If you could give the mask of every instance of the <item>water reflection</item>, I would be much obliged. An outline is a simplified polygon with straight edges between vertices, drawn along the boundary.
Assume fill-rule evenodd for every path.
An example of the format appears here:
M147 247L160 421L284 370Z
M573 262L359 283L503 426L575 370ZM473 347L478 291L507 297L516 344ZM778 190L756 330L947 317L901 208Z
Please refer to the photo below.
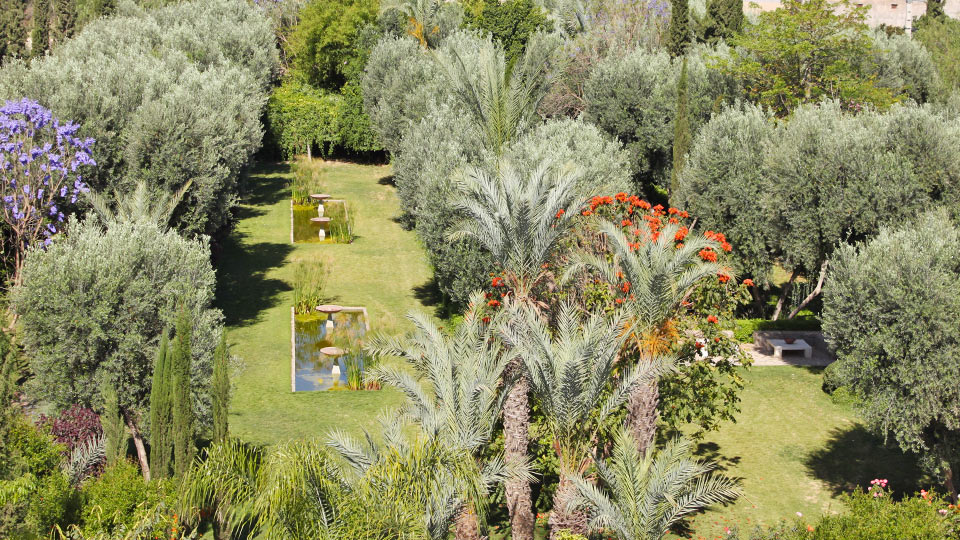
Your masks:
M342 343L347 340L356 341L365 334L366 327L362 312L341 311L333 316L332 329L327 325L328 315L323 314L297 315L295 321L295 391L308 391L325 390L337 387L346 388L348 367L351 361L363 362L349 353L336 359L319 352L325 347L337 346L346 349ZM333 368L336 361L339 373L335 374Z

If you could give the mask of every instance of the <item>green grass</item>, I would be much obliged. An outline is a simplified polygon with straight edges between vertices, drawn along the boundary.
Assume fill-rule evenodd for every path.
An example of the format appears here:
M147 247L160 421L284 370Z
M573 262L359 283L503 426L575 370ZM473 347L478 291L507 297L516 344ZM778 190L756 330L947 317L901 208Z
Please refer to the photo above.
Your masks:
M709 434L699 447L700 455L718 461L727 474L743 479L744 496L733 505L709 512L693 520L692 539L721 537L725 526L739 525L742 531L751 529L757 524L771 525L782 519L793 519L797 512L813 517L825 512L840 512L839 494L867 485L872 478L888 478L895 490L911 492L929 484L929 479L923 477L914 458L883 442L865 428L849 406L836 404L821 390L822 370L798 367L755 367L746 374L747 385L742 395L742 409L737 422L724 424L718 432Z
M323 184L332 196L349 201L355 214L356 240L351 244L290 244L290 196L287 185L291 172L287 165L264 165L253 171L246 183L236 229L224 242L217 255L218 279L217 303L226 316L232 353L244 359L245 369L236 379L230 418L231 433L253 443L272 444L289 439L322 436L336 427L354 433L374 427L377 413L400 404L400 394L392 390L353 392L290 392L291 333L290 320L294 261L321 258L330 272L326 287L332 303L367 307L373 331L397 332L407 328L403 316L409 309L423 308L415 291L429 281L430 274L425 255L413 232L405 231L393 219L399 212L395 189L389 182L390 167L329 163Z

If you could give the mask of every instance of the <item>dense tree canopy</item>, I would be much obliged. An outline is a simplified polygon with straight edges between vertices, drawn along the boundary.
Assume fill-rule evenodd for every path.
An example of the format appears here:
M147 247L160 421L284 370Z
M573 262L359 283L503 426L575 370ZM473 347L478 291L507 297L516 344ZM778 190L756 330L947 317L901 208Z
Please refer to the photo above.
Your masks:
M956 495L955 481L960 447L960 365L956 360L960 347L954 322L960 317L960 303L955 292L960 282L960 232L943 210L922 215L898 228L885 228L870 242L856 246L842 246L833 264L833 271L825 293L823 319L824 331L837 353L838 363L834 370L838 382L852 389L866 418L887 436L892 436L904 450L922 453L928 466L947 478L947 488Z

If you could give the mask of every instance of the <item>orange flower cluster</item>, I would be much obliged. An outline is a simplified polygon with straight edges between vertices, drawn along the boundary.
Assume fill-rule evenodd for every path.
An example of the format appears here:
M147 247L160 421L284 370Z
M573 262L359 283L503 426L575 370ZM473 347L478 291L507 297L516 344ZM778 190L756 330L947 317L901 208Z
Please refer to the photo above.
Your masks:
M491 282L491 286L495 288L500 287L504 287L505 285L503 278L498 276L494 276Z
M556 218L559 219L565 214L565 210L563 209L559 209L556 214Z
M722 250L728 252L732 251L732 246L728 243L723 233L716 232L709 230L704 233L704 236L707 238L713 240L719 243Z
M709 323L716 324L720 321L718 319L715 315L712 315L708 316L707 320Z
M754 285L754 283L752 279L751 279L748 278L743 280L742 284L749 287L753 287Z
M728 274L722 272L718 272L717 277L718 275L718 279L721 284L727 283L731 278Z
M704 248L698 252L699 256L705 261L710 262L717 262L718 258L717 253L710 248Z

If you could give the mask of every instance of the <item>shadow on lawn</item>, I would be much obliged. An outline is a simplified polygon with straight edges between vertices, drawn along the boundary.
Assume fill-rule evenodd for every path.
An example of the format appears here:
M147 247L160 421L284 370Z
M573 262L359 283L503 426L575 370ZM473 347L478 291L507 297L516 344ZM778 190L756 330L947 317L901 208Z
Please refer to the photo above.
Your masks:
M266 271L283 265L286 258L293 249L292 245L266 242L246 245L242 243L238 233L234 232L223 244L222 255L218 262L217 275L216 304L224 313L227 326L244 326L256 323L261 312L277 305L281 293L292 289L282 280L265 277Z
M216 305L224 312L226 323L231 326L252 324L257 321L261 312L276 305L282 292L290 290L289 285L282 280L265 277L268 271L283 265L286 258L294 249L291 244L264 242L253 244L245 244L241 233L234 231L222 242L217 264ZM260 206L273 205L289 197L287 179L274 175L285 174L291 169L287 164L260 165L243 179L244 192L243 197L244 205L237 208L235 212L237 219L246 219L265 214Z
M827 483L835 495L852 492L857 486L866 490L871 479L880 478L887 479L898 497L905 494L912 494L922 488L934 485L931 478L924 474L915 455L902 452L892 440L885 444L883 438L871 432L863 425L857 424L850 427L833 429L825 446L809 454L803 462L811 474Z

